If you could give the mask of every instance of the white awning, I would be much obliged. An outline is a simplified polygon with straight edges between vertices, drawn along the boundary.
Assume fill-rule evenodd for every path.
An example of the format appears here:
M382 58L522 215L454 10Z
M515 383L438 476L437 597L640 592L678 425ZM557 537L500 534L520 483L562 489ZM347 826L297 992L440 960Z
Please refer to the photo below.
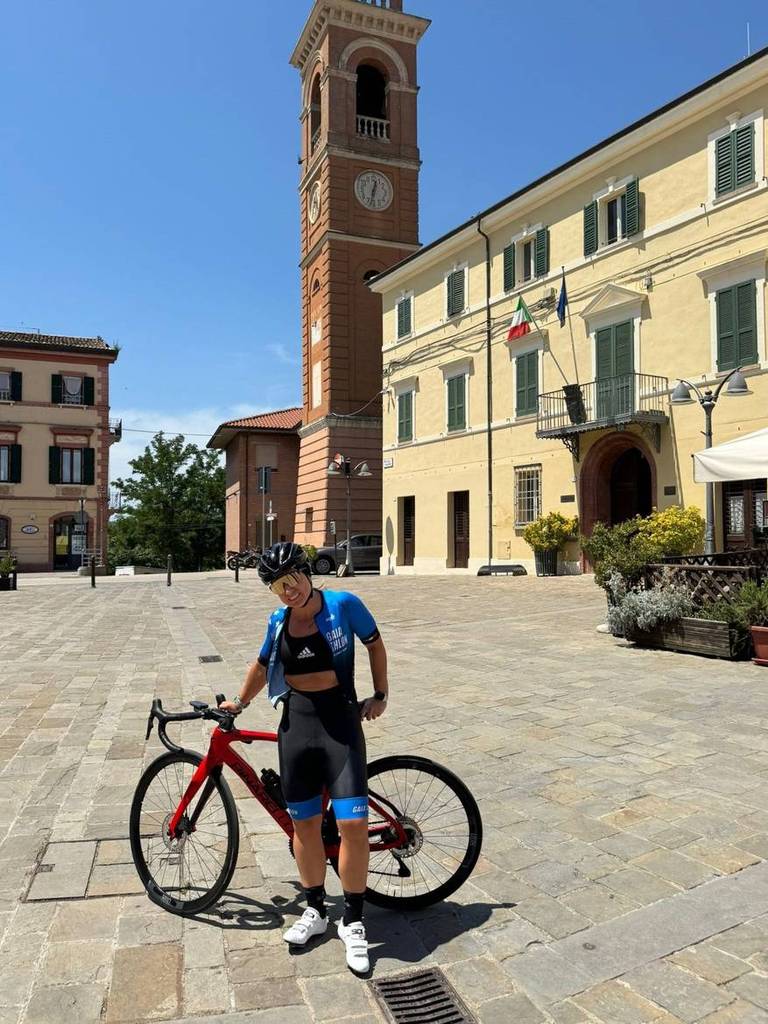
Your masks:
M750 434L740 437L694 454L694 479L700 483L758 479L768 478L768 427Z

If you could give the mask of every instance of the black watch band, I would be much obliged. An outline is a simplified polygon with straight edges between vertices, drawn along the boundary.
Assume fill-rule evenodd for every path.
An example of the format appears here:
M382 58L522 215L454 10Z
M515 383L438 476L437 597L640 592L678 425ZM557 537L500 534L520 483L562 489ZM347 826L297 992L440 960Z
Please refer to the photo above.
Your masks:
M384 691L376 690L373 696L375 700L386 703L388 699L388 695Z

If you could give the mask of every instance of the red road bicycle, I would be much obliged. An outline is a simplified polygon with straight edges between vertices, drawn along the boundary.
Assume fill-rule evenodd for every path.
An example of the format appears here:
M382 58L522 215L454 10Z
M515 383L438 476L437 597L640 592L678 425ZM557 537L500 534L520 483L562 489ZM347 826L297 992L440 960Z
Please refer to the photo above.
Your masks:
M223 765L229 765L285 833L292 853L293 827L280 787L279 775L270 769L263 769L260 776L233 748L233 743L277 742L277 733L236 729L233 716L198 700L190 702L193 712L165 713L158 698L152 704L146 735L147 740L157 719L159 738L168 751L150 763L140 778L130 811L130 842L135 866L150 898L166 910L181 915L195 915L213 906L225 892L235 871L239 847L239 821L232 793L223 775ZM470 875L478 859L482 841L482 821L476 801L464 783L448 769L424 757L396 755L380 758L368 764L370 863L367 900L379 906L395 909L417 909L439 902L457 890ZM167 738L166 724L197 719L216 722L206 756L182 748ZM331 803L324 794L322 832L328 862L337 873L340 838ZM216 695L217 706L225 696Z

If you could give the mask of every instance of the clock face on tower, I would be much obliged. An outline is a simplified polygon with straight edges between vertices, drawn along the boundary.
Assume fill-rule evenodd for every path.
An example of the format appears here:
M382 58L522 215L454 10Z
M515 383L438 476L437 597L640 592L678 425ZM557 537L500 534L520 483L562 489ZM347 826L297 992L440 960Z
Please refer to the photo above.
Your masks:
M359 202L367 209L374 211L382 211L388 208L392 202L394 194L392 182L382 173L375 171L365 171L357 176L355 183L355 195Z
M309 199L309 212L308 212L310 223L314 224L318 219L321 209L321 187L319 182L316 182L311 191Z

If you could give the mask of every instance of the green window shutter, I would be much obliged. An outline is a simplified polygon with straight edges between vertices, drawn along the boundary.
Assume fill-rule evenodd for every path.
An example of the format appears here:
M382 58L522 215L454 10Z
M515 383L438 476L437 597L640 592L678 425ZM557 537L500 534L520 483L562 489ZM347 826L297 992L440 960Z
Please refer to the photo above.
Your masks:
M752 280L739 285L735 289L736 295L735 304L737 316L737 365L748 365L757 362L756 311L756 282Z
M715 191L717 196L733 190L735 186L734 162L734 133L732 132L716 140L715 166Z
M504 288L505 292L513 290L515 286L515 245L513 242L503 250L503 262Z
M462 269L451 273L448 278L448 317L460 314L464 310L465 275L465 271Z
M10 377L11 377L10 386L11 401L22 401L22 373L18 371L12 371Z
M528 415L536 412L538 395L538 352L534 351L520 356L516 359L516 415Z
M549 228L543 228L537 231L535 239L535 277L545 276L549 271Z
M14 444L10 446L10 473L9 482L14 483L20 483L22 478L22 447L18 444Z
M95 404L95 395L94 378L89 376L85 376L83 382L83 405L92 406Z
M51 400L52 404L62 404L62 375L54 374L51 379Z
M401 394L398 398L398 443L407 442L413 440L413 420L412 413L413 393L409 391Z
M734 187L738 188L753 181L755 177L754 152L754 138L755 132L754 123L750 123L737 129L734 134L735 138L734 146L735 154L734 160L735 168L735 180Z
M626 226L626 236L628 237L638 233L640 229L640 205L639 182L636 177L627 186L625 194L626 206L626 218L625 222Z
M738 354L736 326L735 289L730 288L717 292L716 296L718 347L718 370L728 370L737 367Z
M447 380L448 396L448 431L466 429L465 384L464 374Z
M61 458L60 449L56 446L49 446L49 484L56 484L60 483L61 475Z
M597 251L598 245L598 213L597 202L594 201L584 207L584 253L585 257L590 255Z
M610 327L601 329L596 332L596 371L598 380L614 376L613 343L613 332Z
M632 373L634 368L633 347L633 323L630 321L617 325L613 328L614 336L614 375L619 376Z
M83 484L92 486L95 482L95 448L83 448L82 479Z
M411 333L411 296L401 300L398 304L397 308L398 338L402 338Z

